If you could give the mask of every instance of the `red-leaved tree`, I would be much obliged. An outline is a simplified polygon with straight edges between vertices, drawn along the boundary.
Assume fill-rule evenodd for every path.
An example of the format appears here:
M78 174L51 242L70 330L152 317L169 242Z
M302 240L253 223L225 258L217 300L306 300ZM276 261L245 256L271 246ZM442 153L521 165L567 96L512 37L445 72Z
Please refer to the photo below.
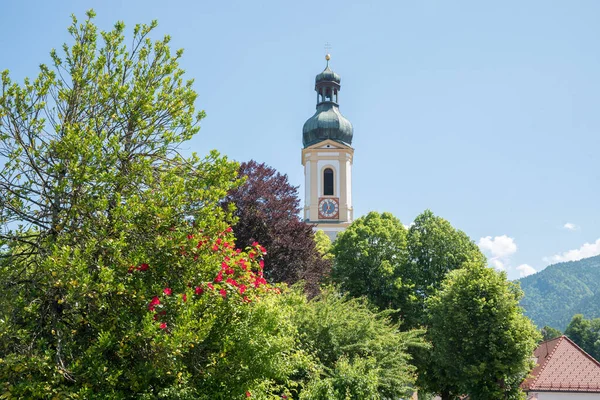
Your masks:
M233 214L239 219L233 227L239 245L243 247L258 241L270 250L265 256L265 277L271 282L283 282L291 284L304 279L308 292L317 291L318 284L325 275L329 273L330 262L323 259L316 249L312 227L299 219L300 209L297 188L290 184L286 175L282 175L273 168L252 160L241 164L239 171L240 177L246 177L245 184L229 192L224 206L235 205L236 210Z

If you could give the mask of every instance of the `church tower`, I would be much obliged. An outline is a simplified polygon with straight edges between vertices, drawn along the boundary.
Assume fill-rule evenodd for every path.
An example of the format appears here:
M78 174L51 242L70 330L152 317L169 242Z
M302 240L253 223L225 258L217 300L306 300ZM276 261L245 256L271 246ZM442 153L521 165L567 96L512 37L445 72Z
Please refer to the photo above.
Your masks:
M305 122L303 129L302 163L304 167L305 181L305 194L304 219L307 223L316 224L316 229L324 231L333 241L338 233L347 228L353 220L353 212L351 190L352 167L354 150L351 146L353 135L353 128L351 123L340 114L338 100L341 80L340 76L329 68L330 54L326 56L327 64L325 70L316 76L315 83L315 90L317 94L317 104L315 114Z

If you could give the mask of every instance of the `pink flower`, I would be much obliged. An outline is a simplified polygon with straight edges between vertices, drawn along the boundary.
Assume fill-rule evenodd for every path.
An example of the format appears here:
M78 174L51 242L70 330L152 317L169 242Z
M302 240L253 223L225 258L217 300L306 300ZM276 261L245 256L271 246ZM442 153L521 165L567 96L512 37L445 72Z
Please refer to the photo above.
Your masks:
M160 329L164 329L163 330L167 328L167 324L166 322L162 322L160 325Z
M186 302L187 300L187 295L188 294L184 293L183 292L182 297L183 302Z
M220 271L214 280L214 282L218 283L222 281L223 279L223 275L222 271Z
M226 228L226 232L228 232L228 233L232 232L232 226L231 228L230 226Z
M239 293L242 294L246 291L247 288L246 285L242 284L239 287Z
M141 271L147 271L149 269L149 265L145 263L144 263L140 265L137 269Z
M252 259L254 259L255 255L255 252L254 251L250 251L248 254L248 256Z
M222 297L225 298L226 298L227 294L226 290L225 289L221 289L219 292Z
M240 254L241 253L241 249L238 248L235 250L237 254Z
M170 296L172 294L172 290L169 288L165 288L163 291L164 294L168 296Z
M209 289L214 290L215 289L213 284L212 283L209 283L207 284L208 288L211 288Z
M264 261L262 258L259 262L260 268L264 268Z
M217 244L216 244L214 245L213 245L212 249L213 251L217 251L219 249Z
M256 247L260 244L256 241L254 241L251 246L254 247Z
M224 261L223 263L222 261L221 268L223 269L227 269L229 267L227 263Z
M197 295L201 295L203 292L203 288L199 286L195 287L195 294Z
M264 254L268 253L267 252L266 249L262 246L260 246L260 251Z

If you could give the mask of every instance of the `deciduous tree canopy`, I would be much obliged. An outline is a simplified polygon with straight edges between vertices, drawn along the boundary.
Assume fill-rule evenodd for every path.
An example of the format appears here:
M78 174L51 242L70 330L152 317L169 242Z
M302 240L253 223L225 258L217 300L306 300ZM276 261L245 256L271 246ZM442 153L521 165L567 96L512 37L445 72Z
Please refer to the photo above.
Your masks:
M449 271L459 268L466 262L483 262L485 258L478 248L466 234L452 227L449 222L427 210L417 217L414 222L407 230L398 219L389 213L380 214L373 212L354 221L348 229L339 235L332 248L335 258L332 274L332 279L353 296L365 296L380 308L385 309L390 308L399 310L405 328L414 327L423 322L425 299L436 291Z
M576 314L572 319L565 331L565 335L567 336L589 354L597 360L600 360L600 318L589 319L585 319L582 314Z
M270 282L285 282L291 284L301 280L306 280L308 290L314 293L324 275L329 271L330 263L317 251L312 227L299 219L300 209L297 188L290 184L286 175L281 174L271 167L252 161L241 163L238 176L246 179L244 184L230 191L226 198L225 207L235 206L234 214L237 218L234 230L239 243L245 245L258 241L268 248L269 252L265 258L265 275Z
M426 301L428 316L427 337L433 344L428 368L420 379L430 391L441 394L444 400L467 394L470 398L483 399L518 399L523 397L519 385L533 367L531 357L539 339L539 334L529 319L523 316L519 304L522 293L517 284L507 281L505 273L496 271L479 263L470 263L465 267L450 272L442 284L440 290Z

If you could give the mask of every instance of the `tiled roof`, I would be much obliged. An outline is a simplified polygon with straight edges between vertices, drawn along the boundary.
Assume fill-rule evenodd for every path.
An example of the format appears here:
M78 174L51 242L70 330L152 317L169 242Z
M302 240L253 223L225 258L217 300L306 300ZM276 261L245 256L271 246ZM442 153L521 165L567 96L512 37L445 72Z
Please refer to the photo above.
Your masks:
M521 386L526 391L553 391L576 392L600 392L600 363L565 336L540 343L533 356L537 358L537 364L531 373L532 377L525 380Z

